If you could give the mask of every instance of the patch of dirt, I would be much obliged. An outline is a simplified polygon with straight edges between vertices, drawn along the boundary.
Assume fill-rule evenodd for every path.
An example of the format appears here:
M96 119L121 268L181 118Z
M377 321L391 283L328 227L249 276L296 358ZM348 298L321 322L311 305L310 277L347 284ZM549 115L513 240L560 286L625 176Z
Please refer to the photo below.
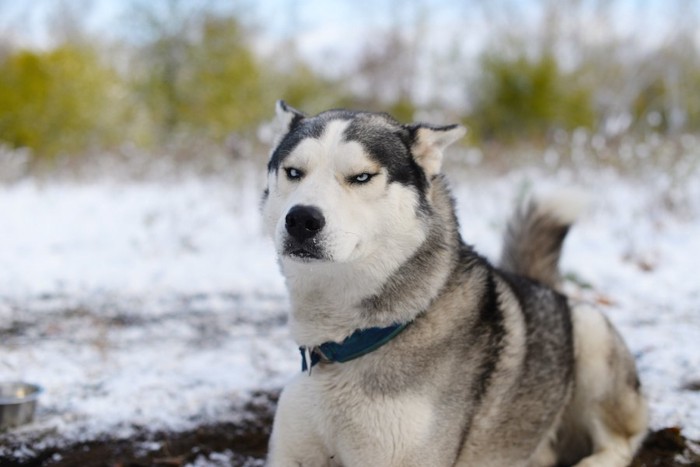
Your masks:
M203 459L216 458L216 453L226 453L224 463L210 465L252 466L263 465L278 393L256 393L244 408L242 422L200 426L196 430L176 433L147 433L125 440L102 439L59 448L48 448L40 451L28 446L35 454L31 456L25 456L21 459L0 455L0 466L51 467L180 467ZM0 434L0 444L7 448L15 448L28 452L20 444L8 445Z
M641 448L630 467L677 467L686 466L700 467L700 442L689 440L681 435L681 430L677 427L663 429L650 433L645 440Z
M252 400L244 407L242 421L236 424L230 423L202 426L192 431L176 433L148 433L126 440L97 440L61 448L48 448L20 460L7 456L0 455L0 466L53 467L180 467L187 465L213 465L251 467L263 466L275 407L279 393L261 393L253 394ZM700 442L691 441L682 436L679 428L665 428L649 434L630 467L700 467ZM21 448L21 444L10 446L0 435L0 446Z

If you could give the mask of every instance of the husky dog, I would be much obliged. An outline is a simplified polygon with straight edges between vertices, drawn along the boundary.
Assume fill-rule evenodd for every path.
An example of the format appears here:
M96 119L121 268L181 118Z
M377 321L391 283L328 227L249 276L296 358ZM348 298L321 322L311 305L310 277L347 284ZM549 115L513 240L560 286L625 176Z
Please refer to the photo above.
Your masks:
M266 229L273 238L291 298L290 332L301 348L303 370L284 388L275 417L268 460L270 466L430 466L627 466L647 430L647 411L632 357L611 323L592 306L573 305L558 291L558 262L563 240L576 215L567 199L532 201L517 211L507 231L500 268L492 265L461 240L452 197L440 172L444 149L465 134L463 126L403 125L386 114L331 109L311 118L279 101L276 109L282 130L271 153L262 210Z

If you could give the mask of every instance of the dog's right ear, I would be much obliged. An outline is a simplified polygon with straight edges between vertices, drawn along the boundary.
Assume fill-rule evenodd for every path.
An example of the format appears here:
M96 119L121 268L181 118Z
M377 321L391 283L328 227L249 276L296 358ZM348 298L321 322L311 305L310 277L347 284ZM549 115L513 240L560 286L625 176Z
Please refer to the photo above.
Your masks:
M281 138L297 125L305 118L305 115L301 112L288 105L287 103L280 99L276 102L277 132L276 143L278 143Z

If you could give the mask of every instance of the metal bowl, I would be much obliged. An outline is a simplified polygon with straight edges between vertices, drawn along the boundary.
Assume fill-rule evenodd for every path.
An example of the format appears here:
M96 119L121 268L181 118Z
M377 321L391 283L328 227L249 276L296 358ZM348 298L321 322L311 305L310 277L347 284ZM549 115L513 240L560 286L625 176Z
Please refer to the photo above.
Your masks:
M32 384L20 382L0 382L0 432L7 429L29 423L33 420L36 409L38 396L44 391L40 386Z

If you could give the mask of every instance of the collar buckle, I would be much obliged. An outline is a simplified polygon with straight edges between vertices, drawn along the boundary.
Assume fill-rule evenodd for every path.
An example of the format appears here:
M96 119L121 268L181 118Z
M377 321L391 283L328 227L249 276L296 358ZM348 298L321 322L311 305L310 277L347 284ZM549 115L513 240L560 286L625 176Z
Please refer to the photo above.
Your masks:
M327 342L318 346L310 347L303 346L299 347L302 358L302 371L311 373L311 368L319 363L331 363L338 362L343 363L358 358L379 348L387 343L403 331L411 322L400 324L395 324L391 326L382 328L377 327L358 330L346 338L341 343L333 342Z

